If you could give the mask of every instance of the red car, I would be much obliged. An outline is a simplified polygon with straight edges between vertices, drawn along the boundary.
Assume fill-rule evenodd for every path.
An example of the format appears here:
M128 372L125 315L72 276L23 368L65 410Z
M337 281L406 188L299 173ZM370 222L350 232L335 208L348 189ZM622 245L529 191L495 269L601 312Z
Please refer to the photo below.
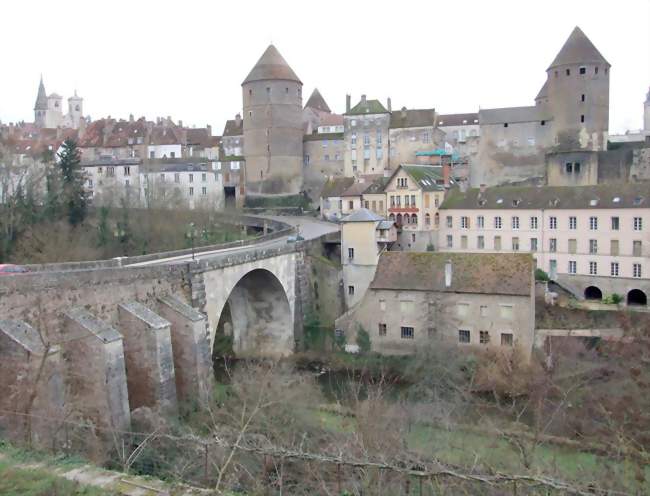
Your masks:
M6 276L26 273L30 270L23 266L12 264L0 264L0 276Z

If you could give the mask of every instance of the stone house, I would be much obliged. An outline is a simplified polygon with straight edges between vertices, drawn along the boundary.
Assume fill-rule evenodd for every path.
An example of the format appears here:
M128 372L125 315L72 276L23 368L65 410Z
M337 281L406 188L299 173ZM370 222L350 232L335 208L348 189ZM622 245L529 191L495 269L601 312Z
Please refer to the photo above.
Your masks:
M531 253L539 268L578 297L597 300L614 293L624 296L628 304L647 305L647 296L650 291L650 191L648 183L628 183L567 187L502 187L470 189L464 193L456 190L450 192L440 208L440 224L438 248L446 252L480 252L501 253L524 252Z
M341 177L327 180L321 192L320 201L320 214L323 219L333 221L339 221L343 216L343 202L342 195L354 182L354 178L350 177Z
M435 109L403 109L391 112L389 128L389 167L392 171L401 163L416 163L416 153L426 150L431 150L444 144L445 133L436 127L436 116Z
M243 132L243 122L239 113L235 115L235 119L227 120L222 134L221 141L222 157L243 157L243 145L244 141Z
M346 102L346 112L344 116L344 139L345 143L344 162L344 175L348 177L358 177L368 175L383 174L385 169L389 169L389 135L390 111L377 100L368 100L364 94L357 105L350 107L350 98L348 94Z
M388 217L387 211L386 196L384 189L389 179L385 177L378 177L369 184L362 194L362 206L367 209L384 218Z
M424 251L431 246L437 247L439 221L438 208L443 202L446 190L450 183L451 168L449 164L439 166L412 164L403 164L398 167L388 181L384 189L388 214L388 219L396 223L400 232L396 245L396 249L419 251Z
M387 249L396 241L397 234L394 222L387 221L382 217L364 208L360 208L341 219L341 258L346 306L350 308L360 301L374 276L380 254Z
M443 253L382 252L373 280L357 305L336 321L336 329L346 336L348 343L354 343L359 329L364 329L369 335L373 351L389 355L410 354L427 345L434 346L438 343L456 344L460 347L482 348L490 346L517 347L529 356L534 342L535 311L533 261L529 254Z

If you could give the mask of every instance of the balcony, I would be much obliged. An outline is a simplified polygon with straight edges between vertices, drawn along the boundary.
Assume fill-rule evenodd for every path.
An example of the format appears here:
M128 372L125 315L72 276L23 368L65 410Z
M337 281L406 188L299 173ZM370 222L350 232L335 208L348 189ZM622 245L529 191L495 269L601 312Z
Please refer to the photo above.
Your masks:
M419 212L419 208L411 206L395 206L391 205L388 209L389 212L394 213L417 213Z

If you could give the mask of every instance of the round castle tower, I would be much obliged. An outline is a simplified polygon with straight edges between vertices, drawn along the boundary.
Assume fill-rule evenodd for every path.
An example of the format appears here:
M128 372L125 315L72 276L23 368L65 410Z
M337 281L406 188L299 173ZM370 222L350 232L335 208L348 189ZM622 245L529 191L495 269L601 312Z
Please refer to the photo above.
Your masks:
M290 195L297 194L302 190L303 180L302 172L303 152L302 107L302 83L278 51L273 45L270 44L242 84L243 113L244 154L246 162L246 187L248 195Z
M609 111L609 75L610 65L578 26L571 34L547 71L547 81L545 87L548 98L545 103L553 120L553 128L557 146L561 150L604 150L607 146Z

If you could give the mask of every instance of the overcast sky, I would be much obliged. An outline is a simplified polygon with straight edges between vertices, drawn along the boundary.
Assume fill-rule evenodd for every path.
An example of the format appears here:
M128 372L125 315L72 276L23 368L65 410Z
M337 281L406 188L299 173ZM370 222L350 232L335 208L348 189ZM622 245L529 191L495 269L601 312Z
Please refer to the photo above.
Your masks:
M168 116L199 126L212 123L215 135L221 133L225 121L241 109L241 83L269 43L273 42L304 83L304 98L317 86L335 112L344 112L345 94L350 92L354 103L362 93L383 101L392 96L393 107L433 107L442 113L471 112L481 108L530 105L545 79L545 71L574 27L578 24L611 64L610 132L642 128L642 104L650 83L650 0L450 1L324 1L241 0L223 1L123 1L24 0L2 3L0 10L1 63L0 78L0 121L32 120L39 75L43 73L47 93L57 92L67 99L75 89L84 99L84 111L92 117Z

